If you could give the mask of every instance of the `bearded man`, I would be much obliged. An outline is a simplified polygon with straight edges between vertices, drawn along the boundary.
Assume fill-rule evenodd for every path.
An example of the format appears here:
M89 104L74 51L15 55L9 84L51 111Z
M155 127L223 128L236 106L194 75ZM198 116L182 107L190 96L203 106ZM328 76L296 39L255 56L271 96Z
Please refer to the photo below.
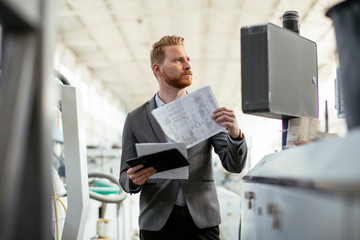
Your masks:
M224 168L229 172L240 173L245 166L247 151L245 138L237 123L234 112L226 107L221 107L215 110L212 117L215 121L225 127L227 131L221 132L192 147L187 149L189 164L189 179L148 179L157 171L151 167L144 169L142 164L131 168L126 164L126 160L137 156L135 143L159 143L172 141L164 133L151 113L152 110L171 102L187 94L186 88L192 84L191 58L184 45L184 38L177 36L165 36L158 41L154 43L150 54L151 66L159 85L159 89L152 99L129 113L126 119L123 132L122 152L119 181L124 191L132 194L140 192L140 213L139 217L140 239L145 240L179 239L183 240L192 239L219 240L219 226L221 222L219 204L213 175L212 162L212 147L219 157Z

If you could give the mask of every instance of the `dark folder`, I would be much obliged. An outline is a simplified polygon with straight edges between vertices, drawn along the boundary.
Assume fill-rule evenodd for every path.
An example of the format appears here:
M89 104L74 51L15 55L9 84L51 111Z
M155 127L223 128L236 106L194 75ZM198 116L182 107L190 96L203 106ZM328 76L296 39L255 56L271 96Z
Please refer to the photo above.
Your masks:
M167 150L151 154L138 157L129 159L126 161L129 166L133 167L140 164L144 165L144 168L151 167L153 167L159 172L181 167L188 166L189 164L188 160L182 155L178 149L171 149Z

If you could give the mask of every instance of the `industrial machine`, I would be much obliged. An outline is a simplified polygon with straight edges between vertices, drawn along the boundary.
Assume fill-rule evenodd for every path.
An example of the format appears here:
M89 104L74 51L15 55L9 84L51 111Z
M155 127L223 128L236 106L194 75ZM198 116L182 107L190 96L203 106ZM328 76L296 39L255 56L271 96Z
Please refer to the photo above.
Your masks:
M360 62L360 35L358 29L360 22L360 1L346 1L330 9L326 14L334 20L339 55L341 76L345 99L345 113L349 132L347 136L318 141L265 156L242 180L242 191L241 240L275 239L279 240L284 239L320 239L329 240L346 239L351 240L360 239L360 176L359 172L360 164L359 158L360 152L359 146L360 136L359 84L360 72L358 66ZM286 81L292 81L292 74L288 75L289 79L279 77L274 80L267 73L258 77L257 81L261 81L266 85L259 88L265 91L263 96L268 96L266 106L251 110L252 114L278 118L302 116L314 111L306 101L315 99L306 82L298 90L309 89L305 91L311 95L309 99L305 99L299 106L294 106L295 112L279 101L284 95L287 102L287 95L279 92L272 107L273 95L269 90L274 83L280 86ZM249 57L253 54L260 59L265 59L268 72L277 72L286 71L279 65L275 71L270 63L272 59L267 60L270 52L265 48L245 54ZM293 68L303 68L293 62L293 57L288 62ZM307 57L313 58L313 53L305 57L300 54L301 66ZM243 77L253 73L248 68L244 68ZM267 30L270 35L274 26L266 25L263 29ZM283 92L291 92L297 90L288 86ZM268 38L261 40L270 45L272 40ZM243 99L246 109L249 109L247 99ZM315 69L314 65L303 70ZM281 41L290 41L290 39L282 38ZM245 30L250 34L252 29ZM244 83L249 85L253 83Z
M116 203L116 228L116 236L120 236L119 229L119 217L120 205L127 196L127 194L121 190L117 178L110 173L99 171L88 173L88 162L86 145L85 140L85 127L84 129L81 95L78 89L70 85L66 78L59 73L57 78L65 84L60 86L61 94L61 99L60 103L62 130L53 132L53 139L63 144L64 158L66 174L66 194L63 198L65 212L57 209L58 202L54 201L53 207L55 214L53 216L53 232L55 239L76 239L80 240L85 239L114 239L110 237L109 224L110 220L104 218L107 203ZM57 191L54 191L54 199L58 201ZM111 231L111 235L115 237L113 231ZM53 174L57 174L56 170Z
M53 88L49 79L51 79L52 61L51 55L52 51L54 22L54 11L55 1L47 0L36 0L25 2L18 0L0 0L0 41L1 45L0 56L0 110L1 114L0 121L0 189L1 193L0 204L0 239L51 239L51 207L49 199L50 193L50 185L51 131L51 112L53 101Z
M360 137L360 129L356 129L344 138L335 138L289 149L266 156L243 178L242 191L241 239L275 239L279 240L284 239L327 239L347 239L351 240L360 239L360 191L359 157L360 151L358 144Z

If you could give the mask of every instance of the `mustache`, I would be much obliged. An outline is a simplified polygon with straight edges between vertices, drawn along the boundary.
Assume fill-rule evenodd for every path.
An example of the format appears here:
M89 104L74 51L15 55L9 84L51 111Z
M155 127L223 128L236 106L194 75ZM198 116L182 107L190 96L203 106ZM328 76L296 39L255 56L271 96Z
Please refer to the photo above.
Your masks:
M182 72L181 76L187 75L191 75L192 77L193 74L191 70L187 70L183 72Z

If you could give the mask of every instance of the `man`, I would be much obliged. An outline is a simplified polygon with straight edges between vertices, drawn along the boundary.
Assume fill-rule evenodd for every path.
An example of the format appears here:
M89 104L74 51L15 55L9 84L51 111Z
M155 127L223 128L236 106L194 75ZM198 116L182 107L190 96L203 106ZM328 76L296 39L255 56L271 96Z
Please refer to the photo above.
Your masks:
M192 82L192 74L189 54L184 46L184 38L177 36L165 36L154 44L150 55L151 59L151 66L159 85L159 90L152 99L128 114L124 127L120 175L120 183L124 191L131 193L141 192L140 199L140 214L139 219L140 239L147 240L177 239L186 240L200 239L213 240L219 240L219 224L221 223L219 205L213 175L211 155L212 146L219 156L223 166L227 171L239 173L245 165L247 150L246 142L242 133L238 126L233 111L223 107L216 109L212 117L219 123L226 128L227 132L222 132L188 149L189 171L189 176L188 180L166 179L149 179L156 171L152 168L140 169L144 166L140 165L131 168L126 164L126 160L137 156L135 143L171 142L150 112L157 107L159 107L185 95L186 89Z

